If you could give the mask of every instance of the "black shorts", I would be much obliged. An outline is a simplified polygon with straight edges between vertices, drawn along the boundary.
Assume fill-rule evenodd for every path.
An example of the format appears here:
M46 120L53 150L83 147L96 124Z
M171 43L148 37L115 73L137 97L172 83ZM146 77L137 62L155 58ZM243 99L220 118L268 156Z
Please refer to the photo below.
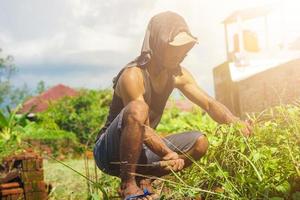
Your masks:
M115 176L119 176L120 172L120 165L116 164L111 164L111 162L120 162L120 144L121 130L123 114L124 108L113 121L110 125L97 141L94 150L94 155L95 161L98 167L104 172L111 175ZM180 152L186 152L190 150L198 138L204 134L198 131L190 131L169 135L162 139L168 147L172 150L180 154ZM153 152L144 144L143 145L139 161L139 163L144 164L150 164L153 162L159 161L162 159Z

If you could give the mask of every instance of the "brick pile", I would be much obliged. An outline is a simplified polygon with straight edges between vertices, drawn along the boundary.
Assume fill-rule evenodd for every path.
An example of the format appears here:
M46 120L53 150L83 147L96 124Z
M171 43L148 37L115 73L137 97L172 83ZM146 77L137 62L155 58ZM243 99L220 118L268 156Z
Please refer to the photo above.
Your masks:
M0 194L1 200L46 200L48 195L47 187L44 181L43 162L42 157L30 150L19 154L5 158L3 164L5 171L5 177L0 180Z

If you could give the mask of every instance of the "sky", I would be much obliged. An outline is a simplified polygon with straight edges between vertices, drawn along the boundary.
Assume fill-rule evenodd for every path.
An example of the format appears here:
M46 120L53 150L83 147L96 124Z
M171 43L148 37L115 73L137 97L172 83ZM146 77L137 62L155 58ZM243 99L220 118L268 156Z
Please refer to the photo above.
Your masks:
M226 60L225 42L222 21L235 10L250 7L264 5L279 4L284 1L265 0L154 0L104 0L0 0L0 47L4 53L14 56L14 62L18 69L18 73L13 78L14 85L20 86L25 83L33 89L40 80L45 81L46 85L51 86L61 83L76 88L112 88L111 80L122 67L139 55L148 22L152 16L160 12L170 10L176 12L184 17L192 33L199 39L199 43L189 53L183 64L193 75L200 87L212 95L214 94L212 69ZM299 16L290 14L289 17L295 25L296 22L300 25ZM300 5L296 3L290 6L299 11ZM297 30L291 30L292 34L297 35ZM295 2L298 0L287 0L283 2Z

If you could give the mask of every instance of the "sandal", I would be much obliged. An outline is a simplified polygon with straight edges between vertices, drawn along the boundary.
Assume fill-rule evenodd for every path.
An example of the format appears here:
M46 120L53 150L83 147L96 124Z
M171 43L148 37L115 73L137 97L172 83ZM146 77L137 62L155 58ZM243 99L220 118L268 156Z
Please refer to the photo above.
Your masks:
M141 198L146 197L152 195L152 193L151 193L146 189L143 190L144 194L138 195L130 195L125 198L125 200L134 200L138 198Z

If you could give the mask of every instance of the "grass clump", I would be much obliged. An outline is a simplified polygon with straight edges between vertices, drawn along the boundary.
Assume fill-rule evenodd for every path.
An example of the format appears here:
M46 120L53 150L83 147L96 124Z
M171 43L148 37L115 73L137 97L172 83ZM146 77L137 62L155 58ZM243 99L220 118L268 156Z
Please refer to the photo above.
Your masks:
M165 195L170 199L181 199L185 197L196 197L200 195L206 199L279 199L289 199L298 198L300 187L300 142L299 138L300 122L300 110L299 106L289 105L287 106L280 106L270 109L259 115L250 116L254 122L253 133L252 137L246 138L241 135L239 124L227 125L218 125L210 119L207 115L201 116L201 113L179 113L176 111L168 111L166 120L169 124L173 124L179 121L181 123L176 130L173 125L171 128L174 132L187 130L187 128L201 130L206 134L210 142L210 146L206 156L199 161L195 162L193 166L171 177L175 182L179 182L179 179L184 180L185 184L167 183L173 193ZM168 127L163 123L158 129L165 131ZM171 115L177 115L176 119ZM201 190L211 191L206 192Z

